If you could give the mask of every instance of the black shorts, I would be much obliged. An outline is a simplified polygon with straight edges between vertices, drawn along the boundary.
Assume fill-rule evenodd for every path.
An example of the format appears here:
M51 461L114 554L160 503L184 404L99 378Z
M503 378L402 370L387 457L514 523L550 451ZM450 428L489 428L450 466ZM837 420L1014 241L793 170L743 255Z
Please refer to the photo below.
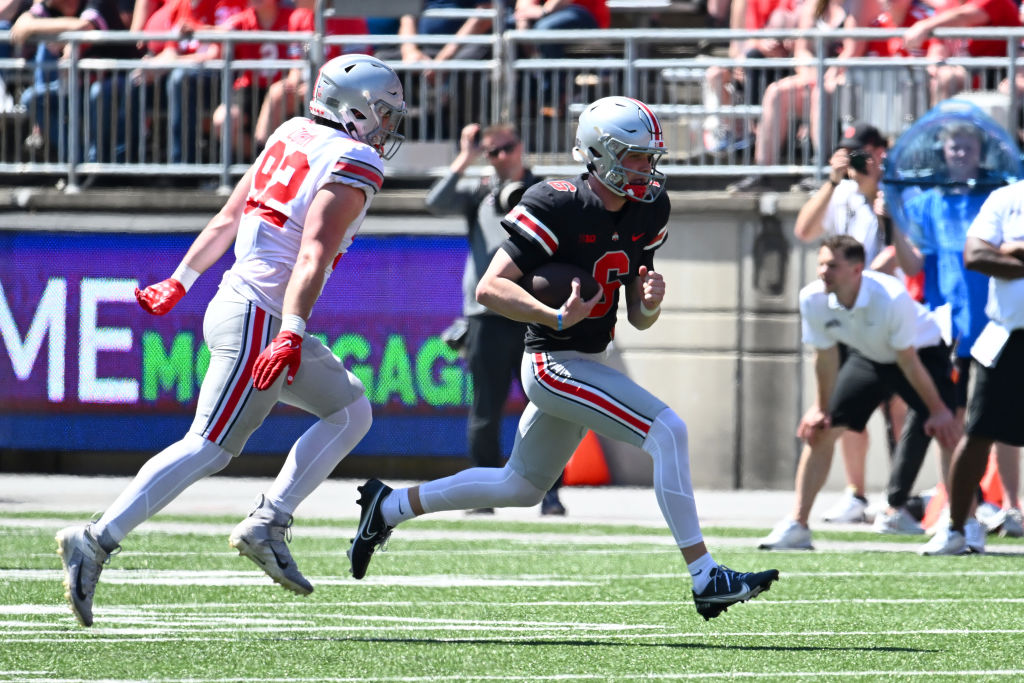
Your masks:
M925 416L929 415L929 410L896 363L878 363L868 359L853 349L849 349L848 357L840 368L827 410L832 426L841 426L856 431L863 431L871 415L882 402L897 394L907 403L910 409ZM952 411L955 407L955 389L952 379L952 368L948 348L942 345L918 349L918 355L925 369L931 377L942 400Z
M972 368L973 381L970 390L970 398L967 409L966 432L969 436L976 436L1016 446L1024 446L1024 330L1015 330L1010 336L995 366L988 368L975 361Z

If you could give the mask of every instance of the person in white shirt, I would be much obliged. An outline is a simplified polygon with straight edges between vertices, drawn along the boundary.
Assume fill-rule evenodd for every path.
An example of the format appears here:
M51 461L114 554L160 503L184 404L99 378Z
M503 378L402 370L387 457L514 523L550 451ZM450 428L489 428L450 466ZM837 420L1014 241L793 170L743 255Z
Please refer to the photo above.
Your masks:
M297 568L286 543L295 508L318 487L369 430L373 416L362 384L318 338L306 333L306 322L330 274L353 240L383 179L383 163L404 139L396 131L405 113L403 89L396 72L379 60L365 55L347 55L330 60L320 70L309 107L311 117L286 120L270 137L263 152L241 179L221 210L198 235L172 277L135 292L140 306L149 313L162 316L171 310L201 274L217 262L233 243L235 260L205 312L204 335L211 359L199 393L196 415L188 434L150 459L97 522L64 528L56 535L72 612L83 627L93 624L92 598L103 565L125 536L196 481L225 468L279 401L296 406L320 418L294 444L279 474L253 512L231 532L229 543L285 588L303 596L314 589Z
M989 322L971 348L973 381L968 402L965 434L954 450L950 473L950 521L948 527L941 529L921 550L922 554L933 555L962 554L969 551L965 531L975 493L986 468L991 447L994 441L1024 447L1024 401L1021 397L1021 388L1024 384L1024 181L996 190L989 195L967 232L964 260L967 268L990 276L988 300L986 310Z
M831 159L828 177L800 210L795 221L794 234L801 241L809 243L828 235L845 234L852 236L864 246L866 267L895 276L895 260L886 249L886 231L875 208L885 206L879 200L882 169L889 143L875 126L863 121L847 126ZM868 503L865 488L867 455L869 444L867 431L845 430L840 438L847 485L845 494L824 513L823 520L827 522L867 522ZM885 413L887 426L891 431L890 450L895 451L895 436L901 432L907 406L897 397L882 406ZM906 502L912 482L898 482L887 491L899 506ZM845 360L846 350L840 347L840 361Z
M800 293L803 341L815 348L816 401L798 424L797 436L805 441L796 473L796 494L792 516L780 522L758 546L762 549L812 549L809 521L812 505L828 474L836 439L846 429L862 430L877 405L893 393L900 395L912 411L930 415L923 425L923 432L937 439L943 448L952 449L960 436L961 429L952 412L955 399L949 355L938 326L927 311L912 299L901 282L891 276L864 269L864 247L850 235L835 235L825 239L818 253L818 280L804 287ZM840 366L838 346L842 342L849 350L847 361ZM906 439L901 438L894 461L900 463Z

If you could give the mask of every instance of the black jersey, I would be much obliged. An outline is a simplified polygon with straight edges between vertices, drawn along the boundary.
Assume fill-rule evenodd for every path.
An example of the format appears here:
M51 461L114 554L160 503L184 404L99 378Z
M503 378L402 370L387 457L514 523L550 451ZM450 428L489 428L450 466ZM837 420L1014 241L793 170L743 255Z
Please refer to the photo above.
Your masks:
M544 325L529 324L526 335L527 351L574 350L589 353L602 352L614 336L620 286L633 282L641 264L653 269L653 253L666 239L670 204L664 192L654 203L628 202L619 212L608 211L588 184L588 173L575 178L541 182L528 189L519 203L501 221L509 236L502 246L519 269L526 273L549 261L573 264L590 272L604 291L604 296L586 320L560 332Z

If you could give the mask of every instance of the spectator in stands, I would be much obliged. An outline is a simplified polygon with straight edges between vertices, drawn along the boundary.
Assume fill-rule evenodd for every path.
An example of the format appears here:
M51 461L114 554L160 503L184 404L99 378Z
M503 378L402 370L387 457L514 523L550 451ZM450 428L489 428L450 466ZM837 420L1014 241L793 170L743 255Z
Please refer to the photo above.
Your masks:
M517 0L515 4L515 27L520 30L565 30L608 29L611 23L610 13L605 0ZM539 86L542 105L541 113L546 116L556 116L567 98L567 81L553 78L553 71L543 70ZM537 51L542 59L561 59L565 57L565 46L559 42L538 42Z
M985 132L971 122L955 121L941 129L938 137L946 169L937 180L939 184L908 201L904 207L908 224L903 228L920 251L921 257L903 265L910 276L924 270L924 304L934 310L948 305L950 310L950 336L954 343L957 390L956 415L962 421L966 410L971 369L971 349L989 321L985 311L990 279L984 273L966 269L963 258L968 229L992 190L1002 183L1002 179L988 174L982 167ZM996 450L1000 473L1010 489L1004 514L1014 535L1024 534L1018 494L1020 452L1014 447L998 443ZM984 533L975 519L967 525L968 546L977 551L984 549ZM943 480L950 491L949 459L941 462Z
M492 30L491 20L483 17L469 17L465 19L454 19L425 16L404 15L400 18L398 34L409 38L419 35L453 35L461 37L486 33ZM473 59L482 58L490 52L489 46L461 44L455 41L444 44L419 44L411 40L402 43L400 48L402 61L407 63L428 61L441 62L451 59ZM435 9L481 9L489 6L489 2L482 0L424 0L423 7L424 11ZM431 82L435 77L434 72L428 69L423 73Z
M847 127L830 162L830 171L825 183L800 210L795 223L795 235L803 242L815 241L824 235L849 234L863 244L867 268L894 275L894 261L885 254L886 232L874 209L888 143L877 128L863 121ZM846 493L822 518L828 522L860 522L866 520L867 502L865 487L865 467L868 448L868 432L847 429L840 436L847 483ZM899 513L907 501L928 445L928 439L910 444L900 451L905 457L902 461L893 463L888 495L891 505L897 510L888 516L882 515L876 519L881 531L889 533L924 533L912 518ZM883 405L888 429L897 436L901 433L907 405L896 397ZM840 345L840 362L845 361L848 355L845 346ZM902 236L896 243L902 248L912 248Z
M127 159L126 126L132 115L138 121L136 89L128 83L127 74L121 71L95 72L95 78L89 86L88 105L88 145L86 160L92 162L123 162ZM70 31L104 30L109 31L127 30L121 12L115 0L42 0L20 15L11 27L11 42L16 45ZM57 158L68 160L67 130L71 122L83 119L78 112L66 112L67 120L62 120L58 112L62 111L60 100L67 97L63 87L56 77L55 66L57 51L68 50L69 46L43 42L37 50L37 64L46 76L22 94L22 103L28 108L40 130L48 136L48 144L57 146ZM81 57L102 57L116 59L134 59L141 56L136 46L128 43L81 44Z
M753 65L734 68L711 66L706 70L703 84L703 104L713 111L721 105L731 105L741 101L749 105L760 105L766 85L784 76L790 69L758 68ZM742 3L746 11L732 28L749 30L766 29L796 29L799 16L795 8L795 0L761 0ZM717 153L726 151L746 132L738 120L727 122L728 117L711 112L705 119L703 125L703 141L706 152ZM735 41L730 46L730 57L748 60L793 57L794 41L775 38L757 38L741 42Z
M922 554L936 555L961 554L970 551L968 525L976 490L985 470L993 443L998 440L1018 446L1024 445L1024 423L1021 419L1020 390L1024 382L1024 240L1024 183L1019 183L996 190L988 197L968 231L964 259L968 269L991 277L987 306L991 319L973 350L972 372L976 376L971 391L966 434L957 447L953 457L950 480L950 521L921 550Z
M236 161L252 158L254 149L246 149L246 141L251 141L250 127L257 119L259 106L271 84L284 76L277 66L264 69L246 70L238 74L232 86L233 96L230 104L220 103L212 115L212 130L214 139L219 141L226 118L230 117L234 129L230 147ZM249 6L226 21L219 29L230 32L249 31L288 32L292 10L276 0L249 0ZM234 58L238 60L279 60L293 58L294 48L290 50L288 42L239 42L234 45ZM213 44L212 49L213 58L220 58L222 54L221 44Z
M16 19L31 8L32 0L0 0L0 31L6 31L10 29ZM0 111L9 111L15 106L12 94L8 89L5 76L0 78ZM0 59L10 58L13 53L11 43L7 41L0 43Z
M816 393L814 403L801 420L796 434L805 441L796 476L796 495L791 517L781 521L759 545L761 549L812 549L811 534L808 523L815 497L826 480L836 440L844 429L862 430L881 398L897 392L911 408L908 417L917 414L928 417L922 422L908 419L903 433L915 425L925 434L936 437L943 449L952 450L961 434L960 425L953 415L954 393L948 349L943 343L939 325L921 305L913 301L900 280L865 268L863 245L849 235L833 235L824 241L818 255L818 280L802 288L799 299L804 343L815 348ZM849 356L840 366L838 345L847 345ZM905 449L907 440L901 437L898 450ZM895 460L902 460L903 454L898 451Z
M817 141L819 129L823 126L826 144L831 144L831 114L819 110L817 90L817 68L813 66L797 66L795 74L769 84L764 93L762 116L756 129L755 161L758 166L774 165L779 163L783 143L797 135L794 123L809 115L811 141ZM853 5L853 12L848 11L843 0L808 0L799 8L799 29L851 29L869 25L880 13L879 0L867 0ZM849 58L863 55L866 43L860 40L844 39L827 41L825 47L826 57ZM764 188L766 184L762 174L752 174L734 183L727 188L731 192L750 191ZM829 67L823 76L827 102L843 80L845 74L841 67ZM795 43L794 58L811 59L816 57L812 40L800 38Z
M1016 27L1021 25L1017 4L1011 0L947 0L938 5L933 15L912 25L903 36L904 44L907 50L920 49L937 28L996 26ZM952 56L991 57L1006 57L1007 40L988 40L968 39L936 41L936 47L928 52L929 58L944 59ZM967 70L961 66L937 65L928 68L931 78L931 96L933 104L948 98L964 89L967 84ZM997 87L998 78L974 81L970 87L984 89Z
M435 9L475 10L489 7L489 0L424 0L422 16L404 15L399 20L398 35L406 39L399 47L401 61L405 63L429 62L438 63L453 59L466 60L485 59L492 53L490 44L468 44L453 40L444 44L430 43L416 43L415 36L455 36L460 39L490 32L493 26L489 17L447 18L431 16L426 12ZM451 98L451 88L444 87L449 79L439 78L436 70L426 67L421 71L426 80L428 92L420 92L420 78L410 79L410 91L405 94L410 102L424 101L440 103L440 108L432 106L423 110L429 135L441 138L451 138L467 123L480 120L483 112L479 111L479 94L473 88L485 89L486 76L475 78L470 86L463 85L458 100ZM439 119L435 115L439 108L442 113Z
M202 63L214 58L215 52L212 45L201 43L190 35L194 31L213 28L225 24L228 20L246 9L246 0L170 0L152 14L145 24L145 31L156 33L181 32L181 38L176 41L149 41L147 60L166 64L170 71L165 83L168 119L168 162L173 163L195 163L198 159L201 139L199 134L220 96L217 87L217 72L196 68ZM153 81L165 72L146 69L138 73L139 80Z
M261 106L254 130L256 151L261 151L270 134L288 117L301 114L308 97L308 68L304 65L290 70L285 77L271 84ZM325 24L325 35L365 35L369 33L366 17L335 17L327 17ZM311 32L315 30L314 0L298 0L289 22L289 30L295 32ZM344 54L369 54L373 51L368 44L327 45L323 58L325 61ZM306 59L305 45L292 42L289 46L289 56L297 60Z

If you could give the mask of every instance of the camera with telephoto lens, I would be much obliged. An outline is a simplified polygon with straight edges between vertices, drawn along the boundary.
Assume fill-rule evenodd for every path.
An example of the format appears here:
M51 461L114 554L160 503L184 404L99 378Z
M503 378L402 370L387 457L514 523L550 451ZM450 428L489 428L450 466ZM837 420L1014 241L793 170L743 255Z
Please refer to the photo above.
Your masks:
M849 152L849 166L859 173L867 173L868 159L870 158L870 154L863 150L854 150Z

